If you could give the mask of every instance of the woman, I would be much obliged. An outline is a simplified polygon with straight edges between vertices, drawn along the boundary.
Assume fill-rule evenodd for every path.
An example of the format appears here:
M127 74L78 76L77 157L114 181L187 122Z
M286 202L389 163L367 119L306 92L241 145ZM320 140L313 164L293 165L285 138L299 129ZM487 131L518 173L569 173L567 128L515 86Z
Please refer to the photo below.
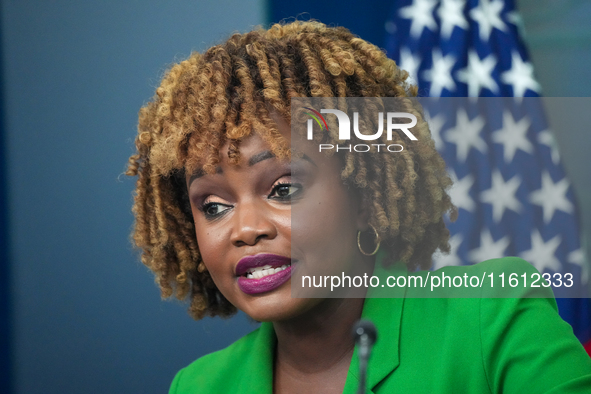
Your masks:
M394 288L390 298L328 298L325 293L312 298L293 298L290 285L297 273L320 268L353 275L395 273L429 267L434 250L450 251L443 215L456 212L445 189L451 184L420 112L407 97L416 95L416 88L405 83L408 74L400 69L377 48L341 28L329 28L319 22L296 22L232 36L229 40L170 68L153 98L140 112L136 154L130 158L128 175L138 175L134 209L136 220L133 239L142 252L142 262L155 272L163 297L189 298L192 317L231 316L238 308L263 325L225 350L200 358L175 376L170 393L239 392L267 393L314 392L353 392L358 385L356 352L350 328L361 316L373 320L379 333L370 364L368 387L373 392L453 393L462 392L589 392L591 385L591 363L567 324L558 318L554 301L544 298L489 299L412 299L412 289ZM291 99L302 97L398 97L405 113L414 115L419 123L412 130L418 139L410 144L401 130L393 132L392 141L405 147L401 153L385 154L373 150L366 154L344 151L329 155L291 140ZM453 268L456 274L478 274L518 266L526 270L519 259L499 259L479 266ZM315 141L338 144L333 126ZM365 286L354 296L363 297L369 286Z

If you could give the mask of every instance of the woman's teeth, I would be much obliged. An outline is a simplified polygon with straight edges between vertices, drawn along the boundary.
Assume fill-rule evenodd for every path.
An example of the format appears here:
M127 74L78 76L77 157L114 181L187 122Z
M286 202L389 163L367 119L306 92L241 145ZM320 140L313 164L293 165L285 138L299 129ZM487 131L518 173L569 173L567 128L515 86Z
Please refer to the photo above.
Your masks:
M269 265L265 265L265 266L253 268L249 269L246 275L246 278L253 279L259 279L264 277L281 271L290 266L288 265L284 265L280 267L274 268Z

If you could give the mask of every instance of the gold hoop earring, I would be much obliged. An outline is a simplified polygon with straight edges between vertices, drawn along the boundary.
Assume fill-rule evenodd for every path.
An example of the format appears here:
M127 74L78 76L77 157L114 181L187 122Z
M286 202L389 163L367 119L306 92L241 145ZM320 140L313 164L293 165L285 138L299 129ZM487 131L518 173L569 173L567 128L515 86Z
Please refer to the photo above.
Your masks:
M357 237L357 241L358 247L360 251L363 255L370 256L375 255L379 249L381 241L378 233L374 226L370 223L369 224L369 225L372 229L375 235L375 241L376 245L374 250L370 253L365 252L362 247L360 242L361 230L358 231Z

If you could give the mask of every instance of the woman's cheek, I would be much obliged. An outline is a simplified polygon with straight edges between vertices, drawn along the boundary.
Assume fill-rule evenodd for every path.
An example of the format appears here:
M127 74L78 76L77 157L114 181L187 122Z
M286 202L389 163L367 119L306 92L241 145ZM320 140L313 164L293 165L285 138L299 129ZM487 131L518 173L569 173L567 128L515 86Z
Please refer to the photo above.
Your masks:
M197 235L197 240L202 258L209 271L219 266L224 256L224 252L228 249L228 245L222 244L223 238L213 231L205 231L200 234L201 236Z
M211 224L204 219L197 219L195 222L195 229L196 239L200 254L203 261L213 280L217 283L218 269L222 255L222 251L225 250L222 245L218 245L220 238L217 233L217 232L210 228Z

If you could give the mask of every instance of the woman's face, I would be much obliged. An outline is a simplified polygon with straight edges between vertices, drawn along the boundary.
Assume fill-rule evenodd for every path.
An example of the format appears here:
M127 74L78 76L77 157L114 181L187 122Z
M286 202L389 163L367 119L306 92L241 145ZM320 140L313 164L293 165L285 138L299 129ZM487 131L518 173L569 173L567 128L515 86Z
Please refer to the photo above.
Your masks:
M357 248L357 231L367 228L367 213L361 206L359 198L342 183L340 175L342 165L338 158L324 155L312 147L302 149L303 155L290 161L282 161L273 156L268 145L257 135L253 135L240 142L240 165L233 165L228 162L226 145L221 151L219 167L214 175L187 175L187 182L199 249L204 262L217 287L230 302L257 321L280 321L293 318L314 308L322 300L309 298L292 298L290 285L293 272L322 272L329 273L358 271L354 263L365 261ZM282 119L276 119L280 132L290 141L290 126Z

